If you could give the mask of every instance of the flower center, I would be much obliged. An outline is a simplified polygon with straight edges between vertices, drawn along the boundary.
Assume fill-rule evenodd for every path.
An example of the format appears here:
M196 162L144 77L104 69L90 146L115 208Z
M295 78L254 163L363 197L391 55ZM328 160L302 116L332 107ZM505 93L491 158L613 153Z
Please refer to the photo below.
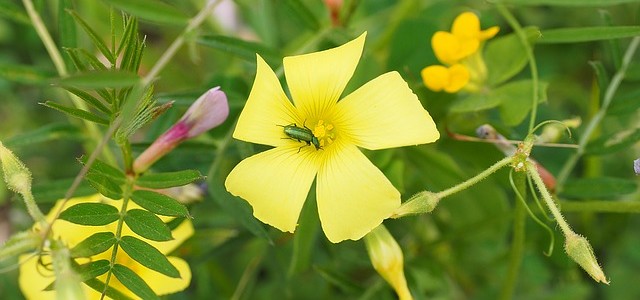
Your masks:
M321 118L317 123L312 130L314 135L319 141L320 147L324 147L332 144L335 139L336 134L333 125L329 123L325 123Z

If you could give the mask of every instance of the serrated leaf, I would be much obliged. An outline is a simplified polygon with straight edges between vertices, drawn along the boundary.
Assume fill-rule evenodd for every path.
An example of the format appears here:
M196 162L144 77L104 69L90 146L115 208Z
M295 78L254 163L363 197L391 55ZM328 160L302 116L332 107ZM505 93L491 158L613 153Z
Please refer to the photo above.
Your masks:
M100 173L96 172L88 172L85 177L85 180L101 194L109 198L114 200L118 200L122 198L122 190L120 186L108 177Z
M203 178L200 172L196 170L185 170L181 171L174 172L156 173L146 173L137 179L136 184L142 187L157 189L167 188L181 186L188 184Z
M123 236L121 240L120 245L125 252L133 259L148 268L159 272L167 276L174 278L180 278L180 274L177 268L171 264L164 254L151 245L141 240L131 236Z
M520 72L527 64L528 59L525 49L520 40L517 34L513 33L489 41L486 46L484 55L488 71L488 77L487 81L491 86L495 86L511 78ZM534 27L526 27L524 32L531 47L538 39L540 34L538 29Z
M79 203L64 210L60 215L60 219L68 221L72 223L81 225L98 226L106 225L118 220L120 216L118 209L111 205L100 203Z
M161 219L151 212L139 209L132 209L127 211L124 220L127 225L132 231L141 236L150 240L157 241L167 241L173 239L170 229Z
M133 15L152 22L177 25L184 25L188 22L188 17L180 12L179 10L172 6L160 1L144 0L129 1L127 0L106 0L108 3Z
M156 214L165 216L188 217L189 213L186 207L171 197L156 192L144 190L137 190L132 193L131 198L137 204L149 211Z
M601 27L590 27L568 28L563 28L543 30L539 43L549 44L552 43L569 43L586 42L604 40L616 39L632 37L640 35L640 26L615 26L613 27L607 26Z
M582 6L586 7L593 6L610 6L618 4L631 3L637 3L639 0L492 0L488 2L511 4L524 5L542 5L565 6Z
M32 146L35 144L55 140L67 139L74 140L78 140L82 139L80 130L76 127L68 123L51 123L35 129L12 137L2 142L8 147L15 147Z
M135 294L143 299L160 299L154 292L146 283L144 280L133 271L125 266L116 263L113 267L113 273L115 276L121 283Z
M107 125L109 124L109 121L88 111L62 105L51 101L46 102L41 104L50 108L57 110L66 114L72 117L78 118L100 124Z
M98 99L90 94L82 90L72 87L66 86L68 87L63 87L64 89L77 96L88 104L97 109L107 114L111 113L110 109Z
M638 141L640 140L640 128L628 128L630 129L622 130L612 134L604 135L602 137L590 142L586 148L586 153L591 154L605 154L617 152L621 150L627 149Z
M28 252L33 252L41 245L42 241L42 237L38 234L30 230L28 231L19 232L14 234L0 246L0 263L10 259L15 259L17 260L18 256Z
M115 62L115 58L100 36L92 29L90 25L85 22L76 12L72 10L68 10L68 12L88 35L96 48L106 57L109 62L113 63Z
M500 114L501 118L506 125L513 126L520 124L527 116L532 107L533 85L531 80L522 80L508 83L493 91L492 90L491 97L497 98L501 102L500 109ZM547 101L547 93L548 83L544 82L539 82L538 93L538 103L545 102Z
M597 198L606 198L629 194L635 192L637 188L635 180L607 177L601 177L599 178L585 178L568 181L566 183L562 189L561 194L563 197L576 198L586 198L590 199Z
M124 294L120 291L110 286L106 287L106 291L105 295L111 299L120 300L132 300L134 299ZM96 278L84 281L85 284L97 292L101 294L105 291L105 284L101 281Z
M88 172L94 172L100 175L105 176L112 180L115 184L120 185L124 184L126 181L126 176L123 171L108 164L98 159L95 159ZM83 156L78 160L85 166L87 161L87 156Z
M277 64L281 63L282 59L281 55L275 50L270 48L263 44L251 42L228 36L214 35L209 36L204 36L198 39L198 43L239 57L249 62L254 63L256 62L256 52L269 63L273 64Z
M0 64L0 76L8 80L21 83L34 84L43 84L47 82L49 78L49 74L32 66L3 64Z
M87 238L79 243L71 249L71 257L75 258L80 257L90 257L108 250L110 248L116 243L116 239L114 233L110 232L100 232L92 235Z
M62 86L70 86L93 89L104 88L121 88L134 86L138 83L140 78L137 74L123 71L101 70L93 70L91 71L87 71L59 79L56 83Z

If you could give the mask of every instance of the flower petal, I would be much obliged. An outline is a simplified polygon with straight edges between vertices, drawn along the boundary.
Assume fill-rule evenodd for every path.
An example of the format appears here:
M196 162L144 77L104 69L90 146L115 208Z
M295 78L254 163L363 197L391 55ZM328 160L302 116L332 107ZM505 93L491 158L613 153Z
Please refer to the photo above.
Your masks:
M317 187L317 204L322 227L329 241L336 243L348 239L357 240L382 223L384 219L390 216L392 212L400 206L400 194L393 186L381 171L374 166L354 145L347 145L334 143L323 164L318 174Z
M444 64L450 65L456 63L463 58L473 52L467 53L462 51L463 47L462 43L463 41L451 33L442 31L437 31L432 37L431 42L434 53L438 60Z
M283 129L279 126L283 126L302 121L298 116L296 110L283 91L279 81L275 74L262 58L258 54L256 77L251 91L245 106L240 115L234 132L233 137L237 139L260 144L275 146L281 145L285 143Z
M277 228L282 231L293 232L296 228L298 217L320 164L318 152L309 146L300 149L297 143L279 147L255 155L241 161L231 172L226 179L225 186L230 193L246 200L253 208L253 213L256 218L265 223Z
M479 19L477 15L471 12L464 12L456 17L453 23L451 31L452 34L461 38L469 39L478 38L480 31L480 23Z
M428 112L424 109L416 96L397 72L389 72L378 77L367 83L339 102L336 108L337 116L334 122L335 127L340 129L340 133L357 145L369 149L379 149L427 143L433 142L440 137L435 124Z
M433 65L425 68L421 71L421 76L423 80L424 85L431 90L437 92L441 91L448 85L449 77L449 73L447 67L440 65Z
M459 64L456 64L448 68L448 84L444 88L445 91L449 93L454 93L458 91L464 87L468 83L470 79L470 73L467 68L463 65Z
M337 102L349 80L352 76L360 58L363 50L366 32L357 38L341 46L327 50L308 54L286 57L283 61L286 79L294 102L304 119L314 117L322 116L325 110Z

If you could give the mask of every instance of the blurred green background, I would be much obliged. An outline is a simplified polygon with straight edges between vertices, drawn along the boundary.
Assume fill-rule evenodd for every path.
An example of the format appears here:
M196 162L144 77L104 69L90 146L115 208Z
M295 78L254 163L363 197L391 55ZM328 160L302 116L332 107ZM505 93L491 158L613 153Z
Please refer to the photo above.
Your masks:
M364 54L345 94L383 73L393 70L399 71L437 123L442 136L435 144L365 152L402 193L404 201L420 190L441 191L474 176L504 156L491 144L457 141L446 135L446 129L471 136L479 125L490 123L511 140L523 139L527 133L526 121L514 127L503 124L497 109L452 114L448 108L462 96L427 91L420 77L421 68L438 63L431 49L430 38L437 30L449 30L454 17L467 10L479 14L483 28L500 25L499 37L513 32L493 4L486 1L345 0L340 15L342 24L332 26L328 10L322 1L239 0L223 2L198 31L160 74L154 88L159 102L177 101L172 109L134 136L134 150L139 152L174 122L197 96L211 87L220 86L228 95L232 111L227 122L204 136L182 145L153 167L160 172L192 168L207 174L214 159L220 160L218 175L204 182L212 192L190 207L197 233L176 252L190 263L194 277L188 289L167 299L395 299L395 293L372 268L362 241L332 244L322 235L311 200L306 203L301 227L294 236L263 225L256 229L247 204L220 191L225 176L242 157L266 148L234 140L218 158L218 147L230 130L246 100L255 75L255 54L249 50L259 51L275 71L281 67L281 57L335 47L367 30ZM384 222L405 251L405 274L415 299L496 299L504 286L508 266L515 197L508 180L508 171L503 170L465 191L443 200L434 213ZM584 156L573 171L568 182L588 178L614 177L627 187L600 195L581 192L560 196L558 202L569 200L574 204L565 216L576 232L588 237L611 285L597 284L566 255L562 248L563 236L557 231L554 253L548 258L543 253L550 243L546 232L527 217L524 255L513 297L519 299L640 299L640 218L633 211L614 214L581 210L580 203L596 200L637 202L639 197L631 162L640 154L634 141L625 147ZM37 201L45 212L61 196L81 167L76 158L89 152L81 123L37 103L49 100L70 104L66 94L47 80L57 76L50 59L18 0L4 0L0 11L0 139L24 161L33 173ZM541 79L549 83L547 101L539 106L537 120L559 120L580 116L584 124L599 110L597 81L589 61L600 61L611 76L630 39L607 41L535 45L534 53ZM635 26L639 24L640 1L612 1L620 4L604 5L595 0L593 6L529 5L507 5L522 26L537 26L544 36L545 29L596 26ZM640 127L638 105L640 69L634 61L595 137L605 137ZM147 72L183 27L139 21L147 46L140 72ZM0 186L0 240L6 239L9 233L29 228L32 224L17 196ZM72 1L76 12L109 43L110 17L107 1ZM556 175L573 149L534 147L533 156ZM14 262L0 266L8 272L0 274L0 299L21 299ZM58 1L34 0L36 7L53 36L57 36ZM176 12L192 17L203 5L203 0L165 1L176 7ZM78 29L78 44L95 53L85 33ZM255 42L246 48L236 42L224 42L223 36ZM578 127L571 138L564 137L561 142L576 143L583 128ZM515 79L531 78L528 67ZM91 194L90 187L82 187L77 194Z

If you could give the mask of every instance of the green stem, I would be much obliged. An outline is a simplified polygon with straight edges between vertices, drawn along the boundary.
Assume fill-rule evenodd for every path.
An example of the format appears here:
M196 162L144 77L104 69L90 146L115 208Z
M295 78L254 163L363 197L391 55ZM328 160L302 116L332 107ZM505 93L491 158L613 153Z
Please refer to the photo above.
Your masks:
M436 193L436 197L439 199L446 197L466 189L476 184L501 168L507 165L512 161L512 157L506 157L491 166L487 169L473 177L457 185L443 191Z
M506 277L504 281L500 295L500 299L512 299L516 288L519 273L523 258L525 246L525 227L526 213L524 199L515 202L514 211L513 227L511 249L509 256L509 263ZM526 197L526 193L524 181L524 176L518 176L514 182L520 196L517 197Z
M117 254L119 247L119 242L122 237L122 231L124 222L124 218L126 214L127 210L128 202L133 189L134 180L127 180L127 182L123 189L123 193L122 204L120 211L120 216L118 220L115 234L115 238L117 242L113 245L112 254L110 260L110 268L108 272L105 281L105 286L100 299L102 300L106 295L107 291L109 287L109 283L113 273L113 268L116 262Z
M535 166L532 162L528 161L526 163L526 169L528 173L537 187L545 203L565 236L572 234L573 232L556 205L553 200Z
M30 188L29 190L25 191L21 194L28 212L31 216L36 222L40 223L42 229L47 227L47 222L42 212L37 205Z
M608 108L624 77L634 55L640 43L640 37L634 37L631 41L625 53L620 67L613 77L610 83L606 88L601 108L594 116L587 125L579 141L577 151L566 161L557 178L558 191L561 189L569 174L574 167L578 160L584 153L587 144L591 138L591 136L606 114Z
M538 72L535 57L529 42L520 24L507 8L501 4L497 4L496 6L498 10L509 24L514 30L525 50L527 57L530 69L532 81L532 105L528 130L528 134L532 133L536 121L537 111L537 106L539 99L539 83Z
M187 35L198 27L206 18L210 16L213 10L218 4L220 0L216 1L208 1L206 6L195 16L190 20L187 26L183 31L173 42L158 60L149 72L142 80L142 85L146 87L151 83L174 55L175 55L178 50L184 43Z

